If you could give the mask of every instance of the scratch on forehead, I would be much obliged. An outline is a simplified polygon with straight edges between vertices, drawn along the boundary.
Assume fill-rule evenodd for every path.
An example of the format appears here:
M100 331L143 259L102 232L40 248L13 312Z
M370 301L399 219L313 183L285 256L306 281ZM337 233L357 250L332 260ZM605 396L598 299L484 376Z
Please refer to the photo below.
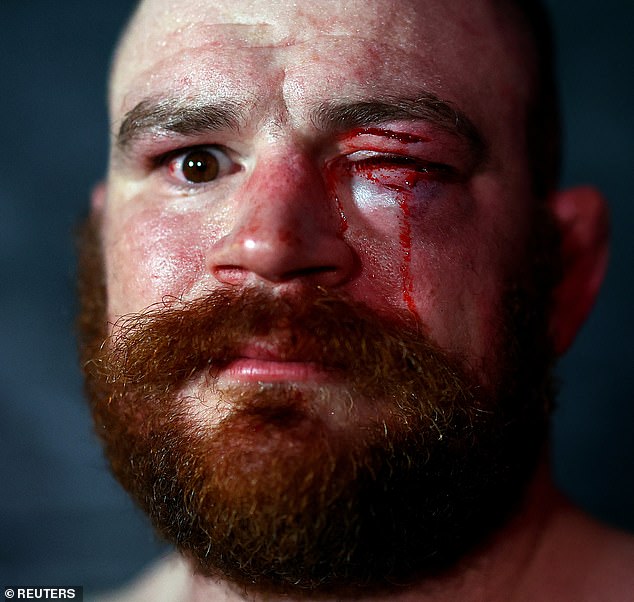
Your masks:
M170 38L182 38L188 40L188 45L193 46L200 44L223 46L238 48L244 47L255 48L275 48L294 44L295 36L269 23L197 23L190 23L186 26L178 28L170 33Z
M289 47L307 42L316 36L316 32L306 27L302 27L302 21L298 20L287 23L273 22L244 23L240 22L216 23L193 22L174 29L163 40L159 41L159 46L165 46L178 43L181 48L191 48L203 46L211 47L242 48L269 48L273 49ZM337 26L335 20L318 29L318 35L331 38L342 37L348 38L355 35L345 28ZM186 40L185 45L181 40Z
M329 3L323 7L316 7L309 3L272 0L242 2L238 0L206 2L189 2L181 0L146 0L141 3L128 28L125 41L133 45L143 39L143 48L151 54L162 47L178 42L185 47L195 47L207 44L212 45L238 47L281 47L303 42L318 30L321 35L360 35L367 30L374 18L368 15L368 9L361 10L353 4L341 6L337 3ZM323 18L327 11L329 17Z

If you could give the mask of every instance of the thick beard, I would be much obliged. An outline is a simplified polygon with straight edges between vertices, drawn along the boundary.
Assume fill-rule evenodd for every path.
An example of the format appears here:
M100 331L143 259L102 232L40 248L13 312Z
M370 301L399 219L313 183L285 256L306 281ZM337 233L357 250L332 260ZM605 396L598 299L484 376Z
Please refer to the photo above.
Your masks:
M88 226L81 249L82 357L95 423L115 475L150 517L158 531L196 564L201 575L226 578L250 590L356 596L360 589L381 587L439 573L452 565L504 522L517 504L532 475L544 443L552 397L550 370L552 355L545 335L543 287L510 286L505 302L506 320L500 340L495 387L483 386L481 376L466 368L466 362L437 348L409 318L389 319L358 303L311 288L300 298L273 299L261 291L219 292L192 303L171 302L121 321L107 341L102 259L95 224ZM312 360L334 375L334 382L315 387L279 384L215 390L215 376L238 352L240 344L252 336L284 336L290 359ZM217 405L181 392L195 379L208 384Z

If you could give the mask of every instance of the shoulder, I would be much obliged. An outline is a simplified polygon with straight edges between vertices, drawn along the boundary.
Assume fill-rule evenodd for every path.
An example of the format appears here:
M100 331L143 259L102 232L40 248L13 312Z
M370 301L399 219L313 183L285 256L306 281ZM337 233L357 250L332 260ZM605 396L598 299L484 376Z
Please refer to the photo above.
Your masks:
M175 602L187 599L191 582L191 572L186 562L178 554L174 553L156 562L142 573L130 584L118 590L92 598L92 602L146 602L150 600L154 602Z
M584 545L589 546L583 556L584 578L589 596L588 600L597 600L602 599L616 601L631 601L634 596L634 535L626 533L600 523L584 515L579 520L579 529L582 533L578 540L573 539L572 544ZM587 530L587 536L582 532Z
M575 602L609 600L613 602L628 602L633 599L634 585L634 535L623 532L601 523L570 504L564 504L550 519L532 565L533 576L541 575L541 584L545 587L543 600L571 601Z

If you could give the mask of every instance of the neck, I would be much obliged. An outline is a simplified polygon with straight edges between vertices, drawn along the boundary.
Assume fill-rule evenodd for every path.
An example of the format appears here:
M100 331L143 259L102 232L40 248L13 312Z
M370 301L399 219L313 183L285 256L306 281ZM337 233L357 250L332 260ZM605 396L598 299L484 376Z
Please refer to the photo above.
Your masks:
M443 576L425 580L403 588L395 588L384 595L378 594L353 597L358 602L381 602L386 599L392 602L437 602L457 599L467 602L484 600L491 601L513 600L518 584L527 581L527 574L536 564L536 559L547 538L554 517L567 505L552 485L545 462L530 485L520 509L504 527L490 537L478 550L462 560L457 566ZM297 598L287 595L264 594L239 590L232 585L221 581L215 581L194 575L191 582L190 602L216 601L289 602L306 602L313 599L322 602L334 602L335 598L311 598L308 592Z

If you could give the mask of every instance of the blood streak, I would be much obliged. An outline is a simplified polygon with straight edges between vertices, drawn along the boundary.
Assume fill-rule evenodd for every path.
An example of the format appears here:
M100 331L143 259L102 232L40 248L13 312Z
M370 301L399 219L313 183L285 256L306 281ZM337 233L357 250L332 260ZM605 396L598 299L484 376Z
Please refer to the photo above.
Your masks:
M335 189L334 194L334 198L339 214L340 218L340 222L339 235L345 233L348 228L348 223L347 218L344 211L343 206Z
M381 174L381 160L374 161L370 160L365 162L359 162L353 168L355 173L363 175L366 179L395 193L400 210L399 240L403 256L401 267L402 296L405 304L412 314L419 315L413 296L414 284L411 270L412 256L411 214L410 203L412 199L412 191L420 181L428 180L428 174L419 172L413 169L395 169L401 175L387 176L391 168L385 168L386 174ZM329 197L334 199L341 217L341 234L347 230L348 224L337 190L337 183L341 178L342 167L333 166L324 173ZM386 136L397 139L401 142L409 144L429 140L425 138L376 128L359 129L357 135L368 134ZM350 167L344 171L349 172Z
M402 213L400 221L399 238L403 255L403 261L401 265L402 291L404 301L410 311L415 315L417 314L417 309L412 295L413 291L413 280L411 270L412 250L411 227L411 213L409 203L409 195L403 193L399 198L399 204Z
M339 234L342 235L348 230L348 222L344 210L343 205L339 197L337 185L340 176L339 171L341 170L336 167L333 167L325 171L325 178L327 190L329 198L334 199L339 215L340 219Z

